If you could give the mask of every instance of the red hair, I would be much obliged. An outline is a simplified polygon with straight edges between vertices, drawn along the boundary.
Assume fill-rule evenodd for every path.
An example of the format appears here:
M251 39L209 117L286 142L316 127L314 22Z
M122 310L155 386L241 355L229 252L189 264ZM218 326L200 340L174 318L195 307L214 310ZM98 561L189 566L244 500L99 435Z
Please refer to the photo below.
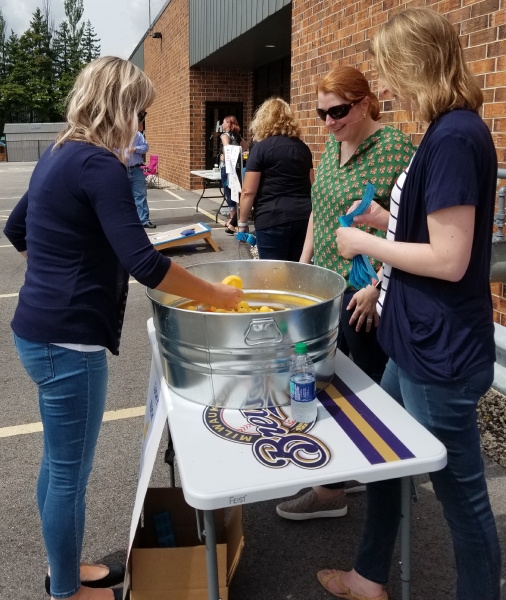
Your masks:
M240 127L237 120L235 116L231 115L230 116L226 116L223 120L228 122L228 123L230 127L230 131L234 133L239 133L240 131Z
M375 121L379 120L380 116L379 102L377 97L371 90L368 81L358 69L350 66L338 66L333 68L317 83L317 92L330 93L353 102L368 96L370 101L369 106L370 114L371 118Z

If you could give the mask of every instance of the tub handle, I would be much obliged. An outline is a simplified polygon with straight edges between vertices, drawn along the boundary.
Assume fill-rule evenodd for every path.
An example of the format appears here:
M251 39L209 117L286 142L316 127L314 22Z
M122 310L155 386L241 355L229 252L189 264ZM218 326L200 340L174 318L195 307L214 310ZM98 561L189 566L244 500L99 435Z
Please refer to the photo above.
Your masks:
M282 341L283 336L276 322L271 318L264 318L260 319L253 319L250 323L244 338L245 344L250 346L264 344L278 343Z

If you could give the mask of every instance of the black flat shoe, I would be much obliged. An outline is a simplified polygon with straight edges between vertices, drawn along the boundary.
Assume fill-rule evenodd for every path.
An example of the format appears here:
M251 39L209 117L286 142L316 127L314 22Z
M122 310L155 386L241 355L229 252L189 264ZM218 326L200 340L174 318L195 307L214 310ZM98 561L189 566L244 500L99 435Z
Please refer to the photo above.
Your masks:
M114 594L114 600L122 600L123 598L123 587L119 588L115 588L112 590ZM127 600L129 600L130 596L129 592L127 592L126 599Z
M225 233L229 234L230 235L234 235L236 232L228 227L225 228Z
M110 591L113 591L113 596L114 600L123 600L123 587L119 588L114 588ZM131 592L127 591L126 598L126 600L130 600L130 593ZM88 586L82 586L85 587L90 587Z
M143 224L144 228L148 228L152 229L156 228L156 224L155 226L151 221L148 220L147 222Z
M109 573L104 577L100 579L91 581L81 581L81 584L87 587L94 588L105 588L113 586L123 582L125 574L125 564L113 564L111 565L106 565L109 569ZM50 595L50 576L46 574L45 585L46 592ZM116 590L114 590L115 594L115 600L116 600ZM118 596L119 600L121 600L122 596Z

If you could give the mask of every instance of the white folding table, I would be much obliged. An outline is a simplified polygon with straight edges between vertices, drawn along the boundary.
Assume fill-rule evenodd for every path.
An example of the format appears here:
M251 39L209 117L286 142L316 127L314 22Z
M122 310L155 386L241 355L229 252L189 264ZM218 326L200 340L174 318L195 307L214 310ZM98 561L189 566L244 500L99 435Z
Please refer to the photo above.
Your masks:
M221 202L216 215L216 222L218 221L218 217L220 210L224 204L226 199L225 198L222 186L221 173L213 170L194 170L190 172L191 174L202 178L203 184L203 189L196 205L196 212L199 212L198 209L200 202L203 197L208 198L219 198ZM210 188L214 189L218 189L219 193L218 195L210 195L204 196L205 192Z
M364 483L393 478L402 478L402 504L401 561L402 599L408 600L410 575L410 520L411 476L441 469L446 465L446 448L367 376L350 360L338 351L334 378L331 385L319 394L318 419L313 425L295 424L289 419L289 407L267 408L252 407L244 410L214 408L190 402L171 391L164 385L159 385L160 397L166 403L170 431L175 448L184 496L188 504L204 512L208 570L209 600L219 600L218 588L213 510L291 495L306 487L348 480L358 480ZM148 329L153 351L153 371L162 379L160 358L153 322L150 318Z

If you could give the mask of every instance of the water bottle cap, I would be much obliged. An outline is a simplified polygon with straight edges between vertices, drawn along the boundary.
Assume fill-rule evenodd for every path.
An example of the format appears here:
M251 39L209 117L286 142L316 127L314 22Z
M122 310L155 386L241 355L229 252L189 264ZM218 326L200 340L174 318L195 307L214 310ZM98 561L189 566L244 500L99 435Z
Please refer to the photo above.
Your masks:
M298 354L306 354L308 351L306 343L302 342L299 342L295 344L295 353Z

